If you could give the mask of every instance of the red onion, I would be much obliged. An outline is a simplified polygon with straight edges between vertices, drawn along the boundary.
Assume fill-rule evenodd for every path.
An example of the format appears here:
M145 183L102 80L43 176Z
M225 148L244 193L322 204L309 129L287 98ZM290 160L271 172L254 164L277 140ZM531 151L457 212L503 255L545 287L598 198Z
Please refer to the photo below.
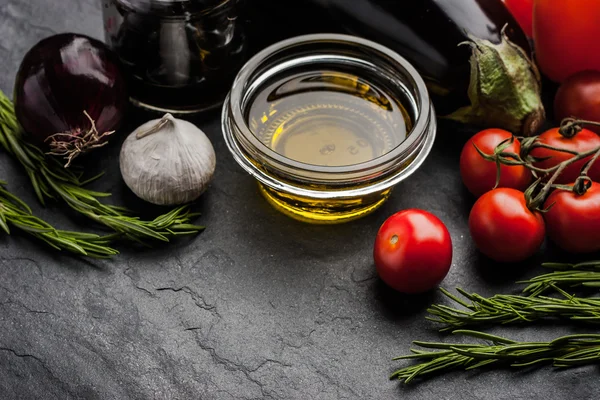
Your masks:
M100 41L78 34L67 33L52 36L39 42L27 53L20 66L15 85L14 98L16 115L24 130L28 133L35 144L49 148L49 153L62 156L68 161L64 167L68 167L74 158L83 153L106 144L107 137L117 129L123 119L126 110L128 99L125 80L117 56Z

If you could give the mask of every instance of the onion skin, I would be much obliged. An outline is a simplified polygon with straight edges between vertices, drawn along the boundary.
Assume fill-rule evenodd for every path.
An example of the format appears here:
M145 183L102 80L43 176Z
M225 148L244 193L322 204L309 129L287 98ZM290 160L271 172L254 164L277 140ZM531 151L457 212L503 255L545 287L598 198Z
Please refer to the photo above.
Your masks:
M74 146L75 141L93 127L93 120L98 134L96 142L87 147L81 148L74 154L73 158L79 154L106 143L108 135L117 129L123 120L128 102L126 82L118 57L103 43L95 39L80 34L66 33L52 36L40 41L25 55L18 72L14 90L15 111L18 121L36 145L49 149L49 137L58 133L68 146ZM67 158L68 154L60 154Z

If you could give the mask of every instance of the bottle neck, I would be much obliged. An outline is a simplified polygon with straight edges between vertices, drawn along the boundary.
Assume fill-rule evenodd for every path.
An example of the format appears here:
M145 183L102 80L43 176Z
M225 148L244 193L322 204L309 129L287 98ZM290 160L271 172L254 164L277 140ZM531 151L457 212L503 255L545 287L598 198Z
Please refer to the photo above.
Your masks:
M125 10L125 11L168 18L173 18L182 17L189 18L195 16L209 15L218 12L232 10L240 0L113 0L116 6Z

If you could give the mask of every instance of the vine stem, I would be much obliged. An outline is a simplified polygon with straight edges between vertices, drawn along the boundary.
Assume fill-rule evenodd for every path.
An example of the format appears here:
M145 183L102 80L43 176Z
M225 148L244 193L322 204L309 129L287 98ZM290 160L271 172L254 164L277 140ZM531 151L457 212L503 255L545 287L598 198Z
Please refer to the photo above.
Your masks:
M600 157L600 147L598 150L586 165L582 171L580 175L575 182L573 189L578 195L583 195L588 190L591 185L591 180L588 174L591 168L594 164Z
M521 154L506 152L506 148L515 140L514 136L497 145L493 154L487 154L476 148L482 157L497 164L497 185L500 180L500 164L511 166L522 166L530 170L537 179L525 192L528 207L532 210L545 211L540 209L551 190L559 187L565 190L570 190L579 195L585 194L592 182L588 175L591 168L600 158L600 146L581 153L573 150L552 146L539 142L537 138L521 138ZM530 151L536 148L542 148L572 155L572 157L560 163L549 168L539 168L532 164L537 160L530 158ZM568 118L562 121L558 132L566 138L572 138L582 130L582 125L600 126L600 122L598 122ZM558 178L570 166L591 156L587 162L572 187L561 185L554 185ZM551 176L535 196L542 179Z
M582 130L582 125L589 125L593 126L600 127L600 122L593 121L580 119L570 118L566 118L561 121L559 132L563 137L569 138L573 137Z
M480 154L489 161L495 161L499 156L501 164L512 166L523 166L532 171L544 174L549 174L558 170L563 164L570 165L585 158L595 154L600 151L600 146L591 150L581 153L580 153L566 149L562 149L543 144L536 144L535 147L544 148L574 155L575 156L555 166L546 169L537 167L523 160L521 156L517 154L503 151L492 155L484 153L484 152L477 148ZM596 157L594 161L598 159Z
M579 185L579 191L575 188L580 180L586 181L589 180L587 173L596 160L600 157L600 147L581 153L567 160L566 160L555 166L546 170L549 173L553 172L552 177L546 182L538 195L528 201L528 207L531 209L538 209L543 203L548 196L550 192L554 187L554 184L558 178L564 171L569 166L581 160L593 155L593 158L588 163L574 186L573 190L580 195L584 193L587 189L587 187Z
M533 198L529 203L529 209L536 209L543 204L544 200L546 199L553 187L554 183L567 167L576 162L580 160L589 156L591 154L586 154L587 152L574 157L559 164L558 167L550 179L546 182L544 186L538 195ZM594 151L599 153L600 147Z

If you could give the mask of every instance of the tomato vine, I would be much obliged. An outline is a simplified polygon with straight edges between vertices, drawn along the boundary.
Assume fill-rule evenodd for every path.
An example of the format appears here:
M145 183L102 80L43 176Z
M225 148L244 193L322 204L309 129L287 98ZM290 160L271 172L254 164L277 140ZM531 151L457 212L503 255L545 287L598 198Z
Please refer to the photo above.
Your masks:
M553 189L559 189L572 191L579 195L584 195L591 185L592 179L589 174L593 165L595 165L600 157L600 146L581 152L566 148L549 145L541 142L539 136L529 137L519 137L513 136L500 142L491 155L477 148L480 155L487 160L495 162L498 169L498 176L497 183L499 182L500 170L501 165L518 166L523 166L531 171L536 179L525 192L529 209L546 212L548 208L543 208L543 204ZM582 131L584 125L600 126L597 122L568 118L562 121L558 131L564 138L573 139ZM541 160L531 154L538 148L546 149L554 152L570 154L571 157L548 168L542 168L536 165ZM588 159L583 166L576 180L570 184L558 184L557 181L565 171L569 167L576 163ZM506 150L517 140L521 143L521 153L514 153Z

